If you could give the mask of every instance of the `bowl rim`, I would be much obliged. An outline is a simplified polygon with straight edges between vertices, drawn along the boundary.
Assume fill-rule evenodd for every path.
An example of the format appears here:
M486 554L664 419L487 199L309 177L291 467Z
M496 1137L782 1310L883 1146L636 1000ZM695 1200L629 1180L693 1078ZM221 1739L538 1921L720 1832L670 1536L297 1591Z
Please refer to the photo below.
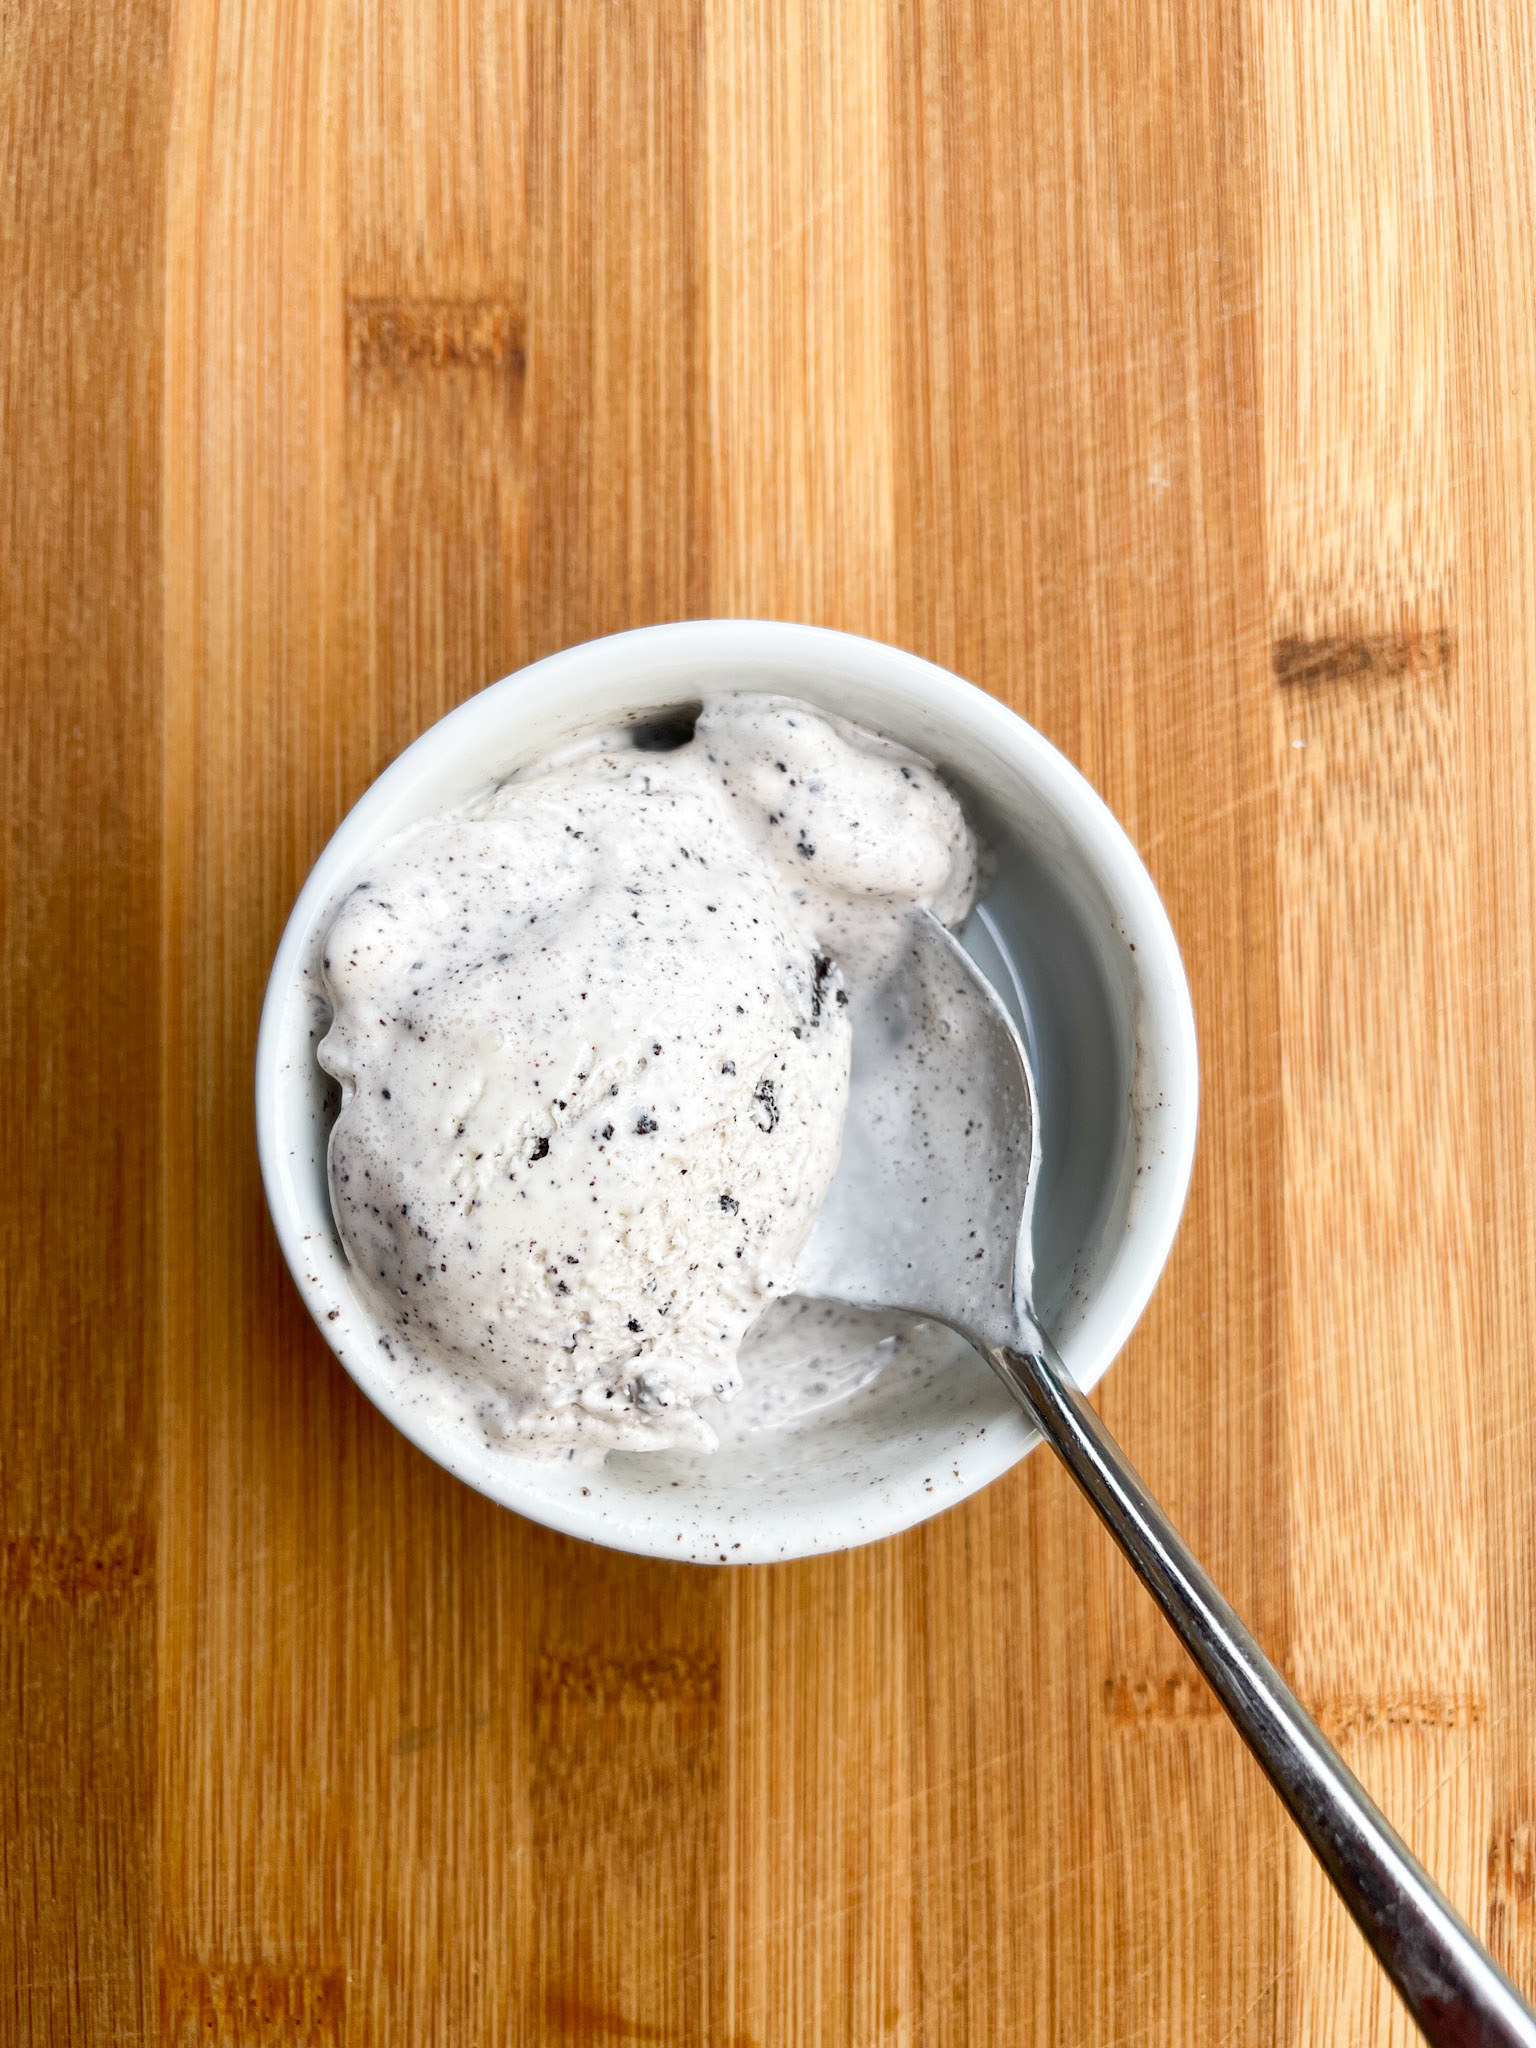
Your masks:
M1043 785L1110 902L1121 935L1136 950L1136 1049L1157 1046L1158 1106L1142 1123L1136 1154L1145 1172L1136 1189L1135 1228L1128 1219L1080 1327L1062 1338L1063 1353L1084 1390L1091 1388L1124 1346L1158 1284L1176 1237L1191 1177L1198 1125L1199 1075L1193 1004L1175 935L1161 898L1125 830L1086 778L1053 744L1006 704L950 671L891 644L814 625L736 618L687 620L628 630L566 647L491 683L429 726L362 791L315 861L286 921L267 983L258 1033L254 1073L258 1155L269 1214L291 1276L327 1344L366 1397L424 1454L500 1504L563 1533L638 1554L714 1562L716 1549L689 1549L672 1524L648 1515L628 1522L602 1511L597 1492L554 1500L521 1479L541 1467L458 1437L450 1444L373 1363L370 1346L348 1346L335 1290L311 1267L344 1260L338 1245L314 1252L314 1231L279 1132L287 1013L316 924L348 874L387 838L429 810L409 806L410 791L450 755L473 758L476 738L500 734L541 695L547 701L625 669L660 677L671 662L751 669L791 662L849 674L913 707L937 708L939 728L961 729L1012 758L1032 783ZM790 1541L744 1540L728 1555L731 1562L776 1561L881 1540L958 1503L1012 1467L1039 1439L1020 1415L1017 1426L975 1433L951 1461L956 1483L935 1496L918 1481L889 1483L868 1501L852 1527L792 1532Z

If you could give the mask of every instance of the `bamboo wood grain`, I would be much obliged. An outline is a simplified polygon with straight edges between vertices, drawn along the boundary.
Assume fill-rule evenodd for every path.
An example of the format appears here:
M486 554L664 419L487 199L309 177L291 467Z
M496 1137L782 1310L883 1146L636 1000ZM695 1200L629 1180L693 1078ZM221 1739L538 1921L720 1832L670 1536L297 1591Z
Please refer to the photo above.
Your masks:
M1194 987L1204 1063L1201 1147L1185 1226L1161 1291L1101 1396L1114 1428L1365 1779L1519 1978L1536 1983L1536 216L1532 19L1498 3L854 1L139 0L118 12L46 1L0 15L0 666L7 710L0 1154L10 1228L0 1400L0 2041L671 2044L678 2048L1406 2041L1406 2024L1189 1666L1057 1472L1041 1458L907 1538L843 1557L720 1575L589 1551L489 1507L405 1446L334 1367L288 1285L261 1207L248 1095L258 1002L287 906L342 811L416 731L496 675L587 635L688 613L805 617L907 644L997 691L1076 759L1127 823L1171 909Z

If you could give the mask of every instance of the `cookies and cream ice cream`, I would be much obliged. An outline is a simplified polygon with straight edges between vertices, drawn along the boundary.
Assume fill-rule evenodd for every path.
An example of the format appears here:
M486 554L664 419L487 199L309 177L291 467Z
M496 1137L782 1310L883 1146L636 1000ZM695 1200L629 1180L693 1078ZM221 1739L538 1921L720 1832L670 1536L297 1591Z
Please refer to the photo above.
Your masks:
M918 901L957 923L975 895L976 847L955 799L927 764L880 738L783 699L729 695L707 703L687 744L654 752L616 735L518 775L473 804L418 825L388 843L342 904L322 949L332 1021L318 1056L343 1089L328 1156L332 1208L356 1278L372 1298L384 1347L413 1370L452 1375L485 1433L519 1447L713 1447L698 1403L737 1391L741 1340L767 1304L791 1284L794 1261L836 1168L850 1067L846 982L878 973L904 907Z

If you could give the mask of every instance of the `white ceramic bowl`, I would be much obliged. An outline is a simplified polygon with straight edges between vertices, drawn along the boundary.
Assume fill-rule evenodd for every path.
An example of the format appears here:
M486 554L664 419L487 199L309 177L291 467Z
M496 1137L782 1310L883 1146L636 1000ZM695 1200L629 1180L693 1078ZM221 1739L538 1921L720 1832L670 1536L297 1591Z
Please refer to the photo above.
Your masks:
M598 1468L528 1460L432 1421L401 1396L333 1227L324 1155L337 1097L314 1057L327 1020L313 967L334 906L384 840L586 733L693 703L707 693L748 690L788 694L886 732L934 761L964 796L999 859L987 907L1017 969L1040 1082L1043 1163L1035 1229L1036 1300L1079 1384L1091 1388L1124 1344L1154 1288L1172 1244L1189 1182L1197 1122L1197 1058L1190 996L1170 924L1148 875L1119 825L1085 780L1046 740L992 697L917 657L885 645L805 625L710 620L653 627L572 647L486 689L428 730L379 777L341 825L309 877L281 939L264 1005L255 1076L260 1161L273 1221L291 1273L329 1345L369 1398L430 1457L493 1499L551 1527L623 1550L698 1561L764 1562L856 1545L905 1529L982 1487L1013 1465L1037 1439L989 1373L956 1339L952 1366L921 1384L880 1385L792 1432L751 1436L714 1455L612 1454Z

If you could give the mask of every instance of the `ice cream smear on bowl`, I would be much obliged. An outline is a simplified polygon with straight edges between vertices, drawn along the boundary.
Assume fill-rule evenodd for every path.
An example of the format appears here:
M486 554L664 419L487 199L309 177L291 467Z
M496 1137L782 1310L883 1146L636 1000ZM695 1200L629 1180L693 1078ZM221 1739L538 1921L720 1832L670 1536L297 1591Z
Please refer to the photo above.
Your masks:
M385 845L342 903L321 949L332 1020L318 1057L343 1091L327 1154L332 1210L356 1280L399 1369L442 1379L486 1436L524 1452L715 1447L714 1414L742 1388L741 1344L766 1309L792 1287L793 1265L836 1168L851 1065L846 988L887 968L905 907L920 902L958 926L977 894L977 846L956 800L928 763L884 738L783 698L731 695L707 701L688 740L662 751L637 734L607 735L520 773L475 802L412 827ZM783 1339L762 1350L763 1371L784 1369Z

